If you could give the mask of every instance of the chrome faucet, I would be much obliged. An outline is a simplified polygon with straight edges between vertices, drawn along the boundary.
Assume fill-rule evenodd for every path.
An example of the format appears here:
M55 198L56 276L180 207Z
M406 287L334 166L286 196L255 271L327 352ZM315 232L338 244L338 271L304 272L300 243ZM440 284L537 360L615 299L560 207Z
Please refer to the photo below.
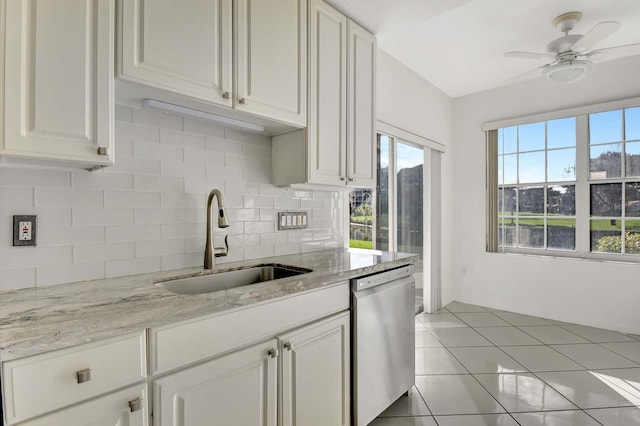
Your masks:
M217 197L218 215L218 227L223 228L229 227L229 223L224 206L224 201L221 192L217 189L213 189L209 194L207 202L207 219L206 240L204 260L204 269L213 269L215 265L214 257L220 257L228 255L228 236L225 236L225 244L226 248L220 247L213 248L213 239L211 222L212 212L212 206L213 198Z

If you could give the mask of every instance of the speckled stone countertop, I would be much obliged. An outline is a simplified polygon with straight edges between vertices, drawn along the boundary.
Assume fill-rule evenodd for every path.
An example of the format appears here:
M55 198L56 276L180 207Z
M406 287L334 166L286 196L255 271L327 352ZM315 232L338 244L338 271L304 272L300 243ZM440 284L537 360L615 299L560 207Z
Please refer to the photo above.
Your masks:
M0 360L5 361L141 331L147 328L160 326L245 306L318 288L355 277L366 275L417 261L417 256L409 254L343 249L332 249L301 254L281 256L220 265L214 272L261 264L274 263L310 268L313 272L297 276L198 295L177 295L159 286L157 282L173 278L211 273L194 268L136 275L38 288L0 292Z

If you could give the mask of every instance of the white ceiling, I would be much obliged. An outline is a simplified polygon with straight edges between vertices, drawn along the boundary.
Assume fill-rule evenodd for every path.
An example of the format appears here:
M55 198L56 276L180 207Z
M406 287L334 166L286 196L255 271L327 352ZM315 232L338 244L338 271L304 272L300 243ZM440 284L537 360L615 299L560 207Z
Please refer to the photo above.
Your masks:
M574 10L583 12L583 18L575 27L573 34L584 34L598 22L609 20L621 22L622 28L595 47L602 48L640 42L640 0L327 0L331 4L374 33L377 38L379 47L403 63L449 95L455 97L506 85L505 80L545 64L544 60L505 58L503 52L515 50L545 52L546 44L563 34L551 25L551 20L558 15Z

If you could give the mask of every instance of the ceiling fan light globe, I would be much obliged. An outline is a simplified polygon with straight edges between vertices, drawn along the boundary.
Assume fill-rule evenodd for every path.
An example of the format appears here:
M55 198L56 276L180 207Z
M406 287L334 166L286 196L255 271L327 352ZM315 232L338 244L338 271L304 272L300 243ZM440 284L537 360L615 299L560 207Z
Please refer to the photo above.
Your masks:
M562 83L566 83L578 81L585 77L587 72L590 68L591 64L589 61L579 60L568 62L548 66L543 72L543 75L551 80Z

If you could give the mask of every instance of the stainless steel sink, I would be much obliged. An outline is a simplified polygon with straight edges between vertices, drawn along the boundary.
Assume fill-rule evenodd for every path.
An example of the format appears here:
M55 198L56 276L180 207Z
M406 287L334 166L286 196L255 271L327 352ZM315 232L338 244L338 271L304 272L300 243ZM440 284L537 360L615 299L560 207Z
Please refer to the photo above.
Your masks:
M200 294L229 289L251 284L268 281L304 274L313 271L309 269L291 266L275 264L265 264L232 271L214 273L207 275L171 280L158 283L156 284L176 294Z

